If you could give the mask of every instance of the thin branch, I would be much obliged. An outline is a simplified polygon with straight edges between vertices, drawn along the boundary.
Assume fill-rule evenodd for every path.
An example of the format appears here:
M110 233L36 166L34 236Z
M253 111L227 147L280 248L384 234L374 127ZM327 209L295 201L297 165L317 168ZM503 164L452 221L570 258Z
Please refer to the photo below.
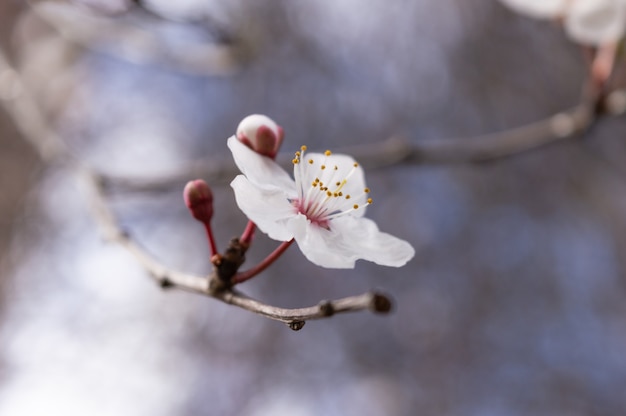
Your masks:
M59 34L68 40L83 47L107 52L134 62L165 65L176 70L192 74L213 76L230 74L239 68L244 54L242 46L223 34L217 39L208 32L209 28L200 24L194 25L198 33L206 32L207 38L190 43L188 39L186 44L172 44L159 37L159 32L164 25L174 26L182 24L161 19L141 8L135 7L116 17L103 16L72 4L53 1L41 1L29 0L30 6L34 13L57 30ZM185 27L191 27L188 22Z
M153 258L122 229L106 201L105 191L112 186L123 189L156 189L185 181L191 177L204 177L214 183L223 182L238 173L231 162L218 161L193 163L191 170L182 170L157 179L137 179L119 178L95 172L71 154L60 137L53 132L27 90L18 72L12 68L2 50L0 50L0 74L6 82L7 76L17 93L8 95L1 92L7 86L0 85L0 101L14 120L26 140L30 142L43 160L48 163L66 162L74 166L88 185L95 216L105 236L128 250L162 287L173 287L205 295L272 319L286 323L294 330L301 329L306 320L324 318L339 313L366 310L384 313L391 309L391 299L385 295L373 292L332 301L326 301L308 308L286 309L264 304L245 295L222 282L215 272L206 277L190 275L168 269ZM515 129L474 138L410 142L405 139L392 138L380 143L344 149L346 153L352 154L364 165L371 167L380 167L405 163L452 163L480 161L510 156L555 142L571 138L586 130L604 113L623 114L626 109L626 93L617 90L606 97L601 92L593 89L586 95L578 106L539 122ZM292 157L278 159L286 165Z
M257 275L263 271L277 260L291 245L294 241L292 238L291 240L282 242L275 250L262 261L256 265L252 268L243 272L238 273L233 276L230 281L232 285L239 284L244 282Z
M588 130L600 117L609 115L618 116L626 112L624 101L626 90L614 90L599 102L594 98L587 99L571 109L558 113L538 122L496 133L466 138L436 139L413 141L395 136L377 143L363 144L335 149L335 153L344 153L352 156L368 169L382 168L404 164L412 165L429 164L448 164L481 162L503 158L534 150L558 142L573 139ZM230 160L222 158L198 160L191 163L189 168L167 173L160 177L142 178L119 177L112 175L102 175L107 188L118 192L139 191L159 191L183 183L191 178L202 178L214 185L227 183L240 172ZM293 154L279 154L276 161L283 167L290 168Z
M273 306L265 305L238 292L235 290L218 294L222 301L249 310L253 310L258 313L269 318L287 323L291 329L296 330L301 329L306 321L326 318L338 313L353 312L364 310L369 310L379 313L388 313L391 309L392 304L390 299L387 295L377 292L369 292L361 295L348 297L330 301L322 301L318 305L304 308L290 309L277 308Z
M300 330L307 320L327 318L335 314L368 310L380 313L390 312L392 301L388 296L375 292L371 292L335 300L321 302L316 306L304 308L288 309L270 305L251 298L241 292L221 283L215 271L210 276L195 276L170 269L160 263L130 237L122 228L106 200L103 177L70 154L60 137L53 132L30 96L18 73L9 64L4 51L0 50L0 74L10 74L12 85L19 85L19 94L15 94L8 99L0 99L2 105L13 118L22 135L32 146L43 161L51 164L62 160L75 169L87 187L88 197L94 217L106 239L118 244L126 249L161 287L179 289L205 295L262 316L285 323L293 330ZM2 89L0 84L0 97L4 96Z
M508 157L543 147L558 142L575 138L586 131L603 116L619 116L626 113L626 89L609 89L607 84L610 77L603 83L598 83L591 66L590 73L579 104L572 108L558 113L539 121L500 132L465 138L410 140L406 138L393 136L383 141L335 149L336 153L349 154L369 169L381 168L403 164L441 164L481 162ZM121 178L108 175L104 177L108 187L121 191L157 191L185 181L194 177L201 177L215 185L228 182L239 172L232 162L222 159L200 159L189 164L187 168L164 175L159 178ZM611 76L622 63L617 57L620 52L618 48L608 48L603 54L613 53L613 56L604 56L604 60L611 62L612 68L606 70ZM285 168L291 167L292 153L278 155L277 162Z
M324 301L313 307L290 309L282 308L264 303L249 297L241 292L232 288L223 288L218 284L213 286L210 282L217 282L218 278L214 273L207 277L191 275L168 269L153 258L119 227L117 220L104 199L102 190L97 176L90 172L83 170L82 174L90 189L90 196L89 200L92 204L94 215L105 237L127 249L159 285L164 288L172 287L205 295L271 319L286 323L293 330L300 330L307 320L326 318L338 313L355 312L365 310L370 310L380 313L390 312L391 306L391 301L389 297L383 294L375 292L368 292L363 294L330 301Z
M42 160L48 163L61 161L70 154L62 139L51 129L35 102L28 92L20 74L10 64L5 52L0 48L0 103L11 117L24 138L34 149Z
M180 289L205 295L254 313L285 323L293 330L300 330L306 321L316 319L326 318L338 313L355 312L365 310L369 310L380 313L388 313L391 308L391 301L388 296L377 292L368 292L363 294L330 301L322 301L318 305L304 308L288 309L267 304L251 298L239 291L232 288L224 288L219 285L211 285L219 279L215 274L205 277L186 274L169 269L161 264L152 257L142 248L125 232L119 227L114 215L104 200L98 177L83 169L82 174L90 189L90 196L89 200L92 204L94 215L105 237L127 249L158 284L165 288L174 287Z

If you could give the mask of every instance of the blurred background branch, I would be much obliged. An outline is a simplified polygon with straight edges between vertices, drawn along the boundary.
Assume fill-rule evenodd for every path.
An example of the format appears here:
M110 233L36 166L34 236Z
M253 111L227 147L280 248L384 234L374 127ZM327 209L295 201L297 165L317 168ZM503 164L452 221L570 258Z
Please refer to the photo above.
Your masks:
M240 67L246 53L235 37L219 27L217 23L205 20L193 22L167 21L139 7L121 4L112 17L87 7L78 7L75 3L64 1L35 0L30 2L34 14L51 25L67 40L83 47L112 53L135 63L161 65L190 74L207 76L230 75ZM181 33L180 38L168 36L172 31Z
M133 415L165 416L173 414L324 415L442 415L621 415L625 401L626 296L626 184L624 122L624 62L619 58L610 85L597 96L584 91L594 50L586 61L557 25L516 15L493 0L360 1L204 0L130 2L121 0L23 1L11 0L0 4L0 45L12 64L0 72L2 103L8 110L0 112L0 371L0 414ZM354 154L366 168L375 202L367 211L384 229L414 243L418 255L406 268L390 271L365 263L338 276L322 273L296 250L290 250L259 278L246 282L246 294L286 308L275 316L297 329L301 324L291 309L361 292L354 303L364 308L378 297L369 288L382 286L396 297L395 313L383 318L358 313L309 327L296 336L275 323L221 302L146 285L144 268L118 244L104 244L82 196L92 184L115 217L109 234L122 239L132 229L132 243L160 260L152 275L159 281L172 270L184 270L184 286L204 288L210 267L204 234L189 217L179 195L185 181L199 177L225 185L235 173L224 142L244 115L265 112L286 128L285 152L302 145ZM218 241L226 241L246 225L227 186L214 188ZM276 246L260 233L245 257L254 265ZM297 313L326 316L346 306L341 299ZM35 153L24 144L30 134L46 138ZM95 182L76 175L76 163L95 173ZM42 116L20 124L19 115L34 108ZM231 298L243 305L250 300L242 295ZM247 392L244 403L232 392ZM27 90L32 104L22 101Z
M23 137L30 143L44 162L52 164L67 163L74 166L77 175L81 176L89 190L87 197L90 203L95 219L99 225L105 238L124 247L164 289L171 287L202 294L266 317L286 323L292 330L300 330L308 320L327 318L340 313L367 310L386 314L391 308L391 300L385 295L373 292L336 300L322 301L319 305L307 308L287 309L263 303L248 296L230 287L214 287L210 282L220 280L214 272L209 277L195 276L168 269L160 263L131 238L129 233L121 228L114 214L108 206L103 185L104 178L69 153L60 137L50 129L24 84L20 75L9 63L4 53L0 48L0 73L4 80L4 85L0 85L3 106L20 129Z

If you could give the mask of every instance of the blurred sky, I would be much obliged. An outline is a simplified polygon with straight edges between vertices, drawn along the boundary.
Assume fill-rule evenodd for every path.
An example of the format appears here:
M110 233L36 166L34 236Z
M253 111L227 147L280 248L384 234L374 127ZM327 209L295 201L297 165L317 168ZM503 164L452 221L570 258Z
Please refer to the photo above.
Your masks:
M84 185L68 166L42 166L5 111L0 115L0 415L134 415L421 415L425 416L622 415L626 405L626 258L626 173L625 120L605 118L583 137L490 163L393 167L365 172L375 203L367 211L382 229L414 244L416 258L399 270L359 262L354 270L325 270L308 263L295 246L266 272L241 286L246 293L282 307L298 307L379 288L393 295L397 305L390 317L361 313L310 322L299 332L213 300L188 293L160 290L123 248L104 242L90 213ZM286 129L283 151L291 152L303 144L314 150L376 142L398 134L412 141L473 135L503 130L544 118L578 103L586 66L580 48L570 43L556 25L515 15L493 0L404 0L230 1L147 1L144 11L122 0L36 1L33 7L9 0L0 6L0 44L18 67L46 117L76 155L102 171L130 177L154 177L174 171L201 157L230 158L225 140L248 113L267 113ZM110 200L126 229L166 266L203 275L211 271L203 231L185 212L181 185L165 191L114 195ZM221 248L246 225L227 184L215 184L215 233ZM266 256L277 244L260 234L247 256L250 265Z

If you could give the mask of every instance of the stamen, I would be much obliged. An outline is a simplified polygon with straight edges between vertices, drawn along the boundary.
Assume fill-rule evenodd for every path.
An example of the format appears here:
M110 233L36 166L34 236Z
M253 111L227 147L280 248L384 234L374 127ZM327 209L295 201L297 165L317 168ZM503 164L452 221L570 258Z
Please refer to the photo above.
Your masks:
M326 150L319 159L312 157L305 157L306 146L302 146L300 151L294 152L293 164L298 165L294 169L294 177L298 191L298 196L293 205L311 221L317 223L323 227L329 227L329 221L345 215L351 215L352 212L372 203L372 198L368 198L369 188L362 188L364 193L357 192L354 198L349 194L344 195L342 190L353 185L350 178L360 169L358 163L352 162L353 167L343 165L340 174L338 165L329 162L333 156L331 150ZM306 162L313 166L319 161L319 170L313 170L306 167ZM303 186L308 180L309 186Z
M341 183L337 182L337 189L334 191L340 191L347 182L347 179L344 179Z

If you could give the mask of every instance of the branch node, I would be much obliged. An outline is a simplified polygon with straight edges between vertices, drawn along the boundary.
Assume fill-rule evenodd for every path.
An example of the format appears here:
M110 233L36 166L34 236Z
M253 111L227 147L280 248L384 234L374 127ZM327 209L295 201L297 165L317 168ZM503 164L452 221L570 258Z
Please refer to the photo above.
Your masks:
M166 289L168 289L174 287L174 284L169 280L167 276L160 276L162 277L157 277L157 280L160 287L165 290Z
M552 134L560 138L564 138L570 136L575 132L576 126L574 121L570 114L563 113L559 113L550 118L550 126L552 130Z
M373 292L370 304L370 308L373 312L378 313L384 314L389 313L392 309L393 305L393 301L388 295L378 292Z
M219 293L224 292L229 290L231 286L229 282L225 281L218 277L217 272L211 276L208 280L209 281L208 288L209 293L214 296Z
M622 90L618 90L611 92L605 100L604 107L608 113L614 115L620 115L626 112L626 91Z
M296 321L293 321L287 322L288 327L292 330L295 331L297 331L301 330L304 326L306 322L304 321L294 320Z
M230 284L230 280L236 273L245 260L245 253L247 249L247 245L243 244L238 238L232 238L227 249L221 257L219 263L215 265L216 273L218 278L225 283Z
M327 300L322 300L318 305L321 314L325 317L329 317L333 315L335 311L332 302L331 302Z

